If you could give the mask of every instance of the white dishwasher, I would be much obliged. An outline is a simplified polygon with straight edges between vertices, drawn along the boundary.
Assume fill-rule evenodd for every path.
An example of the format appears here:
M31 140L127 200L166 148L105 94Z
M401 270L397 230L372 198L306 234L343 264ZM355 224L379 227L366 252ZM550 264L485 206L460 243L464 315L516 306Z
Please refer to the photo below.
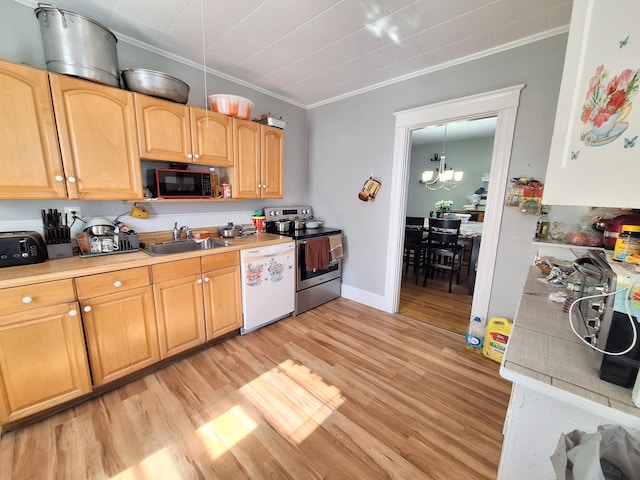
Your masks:
M267 246L251 249L241 250L242 305L243 309L243 326L240 334L245 334L287 316L294 311L295 293L295 243L290 243Z

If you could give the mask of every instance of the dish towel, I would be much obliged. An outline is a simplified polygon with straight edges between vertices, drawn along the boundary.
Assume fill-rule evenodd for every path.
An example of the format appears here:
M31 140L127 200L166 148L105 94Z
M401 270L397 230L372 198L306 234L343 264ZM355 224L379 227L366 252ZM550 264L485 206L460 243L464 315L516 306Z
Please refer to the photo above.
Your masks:
M305 261L306 271L315 271L319 269L328 269L329 265L329 237L320 237L322 238L309 239L306 244Z
M332 264L336 262L343 257L342 239L342 235L333 235L329 237L329 244L330 260Z

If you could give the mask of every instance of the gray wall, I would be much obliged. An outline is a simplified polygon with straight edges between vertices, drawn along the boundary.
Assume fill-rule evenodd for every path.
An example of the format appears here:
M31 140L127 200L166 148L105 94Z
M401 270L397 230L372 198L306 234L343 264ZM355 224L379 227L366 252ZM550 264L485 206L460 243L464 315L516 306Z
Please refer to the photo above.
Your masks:
M306 110L255 90L213 75L207 75L207 94L222 93L237 94L251 99L256 104L251 117L258 117L263 113L270 112L276 116L282 116L286 121L284 148L285 168L285 198L281 200L259 200L218 203L171 203L153 204L152 213L156 215L170 215L177 213L184 215L208 212L230 213L229 219L233 219L232 213L251 211L267 206L306 203L307 178L306 161L306 115ZM0 59L31 65L42 69L46 67L39 26L33 8L8 0L0 0L0 4L3 14L0 18ZM119 68L146 68L164 72L181 79L191 86L188 105L206 107L203 71L119 40L117 44ZM38 219L40 208L61 208L65 205L81 206L84 216L103 216L112 217L121 213L129 208L123 202L79 201L70 202L32 201L21 202L0 201L0 222L19 218ZM250 217L246 216L246 223L250 222ZM139 230L145 231L144 224Z
M329 224L345 225L347 237L344 283L354 288L373 294L384 295L390 206L389 189L385 187L391 179L395 121L394 112L524 83L518 113L509 176L530 176L544 178L552 133L567 36L561 35L447 69L422 76L313 109L309 113L309 137L310 201ZM520 215L512 208L504 208L489 315L513 317L534 249L531 244L536 218ZM375 203L359 201L357 195L363 182L371 173L383 183ZM504 196L506 192L492 192Z
M462 181L452 190L428 190L420 181L423 170L433 170L438 167L439 163L430 161L434 154L442 152L442 143L418 145L413 146L411 151L407 206L407 216L428 216L430 211L435 210L434 203L440 200L453 200L455 210L461 210L464 204L469 203L467 196L473 194L479 187L488 188L488 182L481 182L482 174L490 172L494 137L486 137L455 141L447 141L445 152L447 165L464 172Z

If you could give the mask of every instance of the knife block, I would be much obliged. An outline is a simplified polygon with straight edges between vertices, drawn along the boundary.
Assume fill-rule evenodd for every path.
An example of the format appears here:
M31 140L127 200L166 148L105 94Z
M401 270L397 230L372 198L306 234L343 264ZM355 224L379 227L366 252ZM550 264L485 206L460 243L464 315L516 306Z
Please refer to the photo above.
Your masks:
M51 244L47 245L48 258L51 259L70 257L73 255L73 249L71 243L66 243L64 244Z

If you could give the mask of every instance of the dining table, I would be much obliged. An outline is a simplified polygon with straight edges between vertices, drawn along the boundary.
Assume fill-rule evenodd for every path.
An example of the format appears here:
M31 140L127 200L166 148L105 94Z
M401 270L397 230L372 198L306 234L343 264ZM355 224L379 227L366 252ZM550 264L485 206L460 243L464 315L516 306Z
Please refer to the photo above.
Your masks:
M458 240L458 244L469 248L470 253L469 258L469 286L468 290L470 295L474 293L478 260L482 234L483 222L466 222L461 224ZM423 232L423 240L426 240L428 230L428 226L420 226L406 225L404 229L408 232L420 228Z

